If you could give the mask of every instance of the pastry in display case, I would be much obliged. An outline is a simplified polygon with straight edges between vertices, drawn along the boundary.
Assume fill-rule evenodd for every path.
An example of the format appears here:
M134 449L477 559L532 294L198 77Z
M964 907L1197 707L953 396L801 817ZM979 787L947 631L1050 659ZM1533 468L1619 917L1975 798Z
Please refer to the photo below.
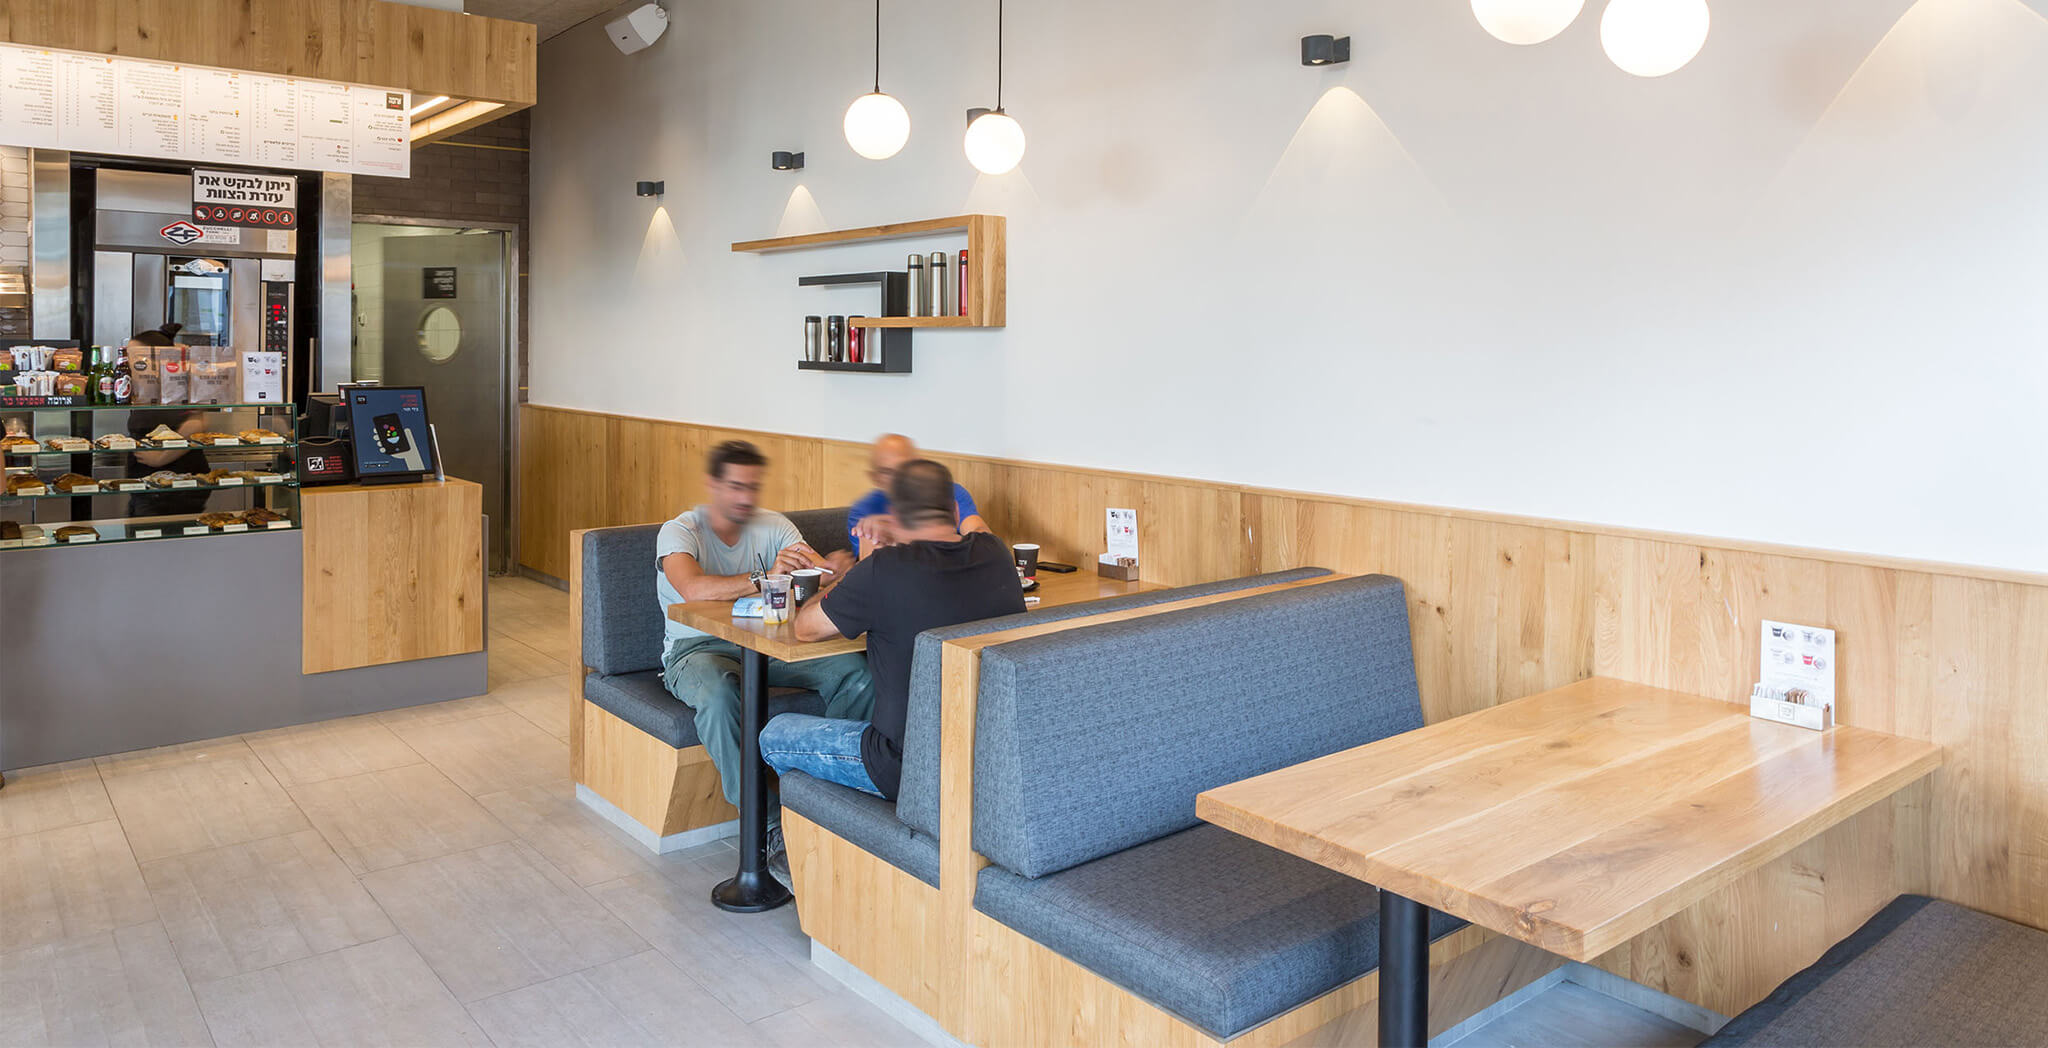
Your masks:
M0 449L6 455L5 490L0 495L0 551L76 543L138 541L297 527L298 498L296 406L284 403L228 404L71 405L0 409Z

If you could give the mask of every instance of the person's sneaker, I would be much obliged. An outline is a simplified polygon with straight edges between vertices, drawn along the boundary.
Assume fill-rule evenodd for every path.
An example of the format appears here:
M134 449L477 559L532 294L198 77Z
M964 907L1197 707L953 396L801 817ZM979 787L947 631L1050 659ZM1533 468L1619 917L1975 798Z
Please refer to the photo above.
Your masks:
M785 845L782 827L778 824L768 829L766 844L768 872L785 887L793 890L793 885L788 856Z

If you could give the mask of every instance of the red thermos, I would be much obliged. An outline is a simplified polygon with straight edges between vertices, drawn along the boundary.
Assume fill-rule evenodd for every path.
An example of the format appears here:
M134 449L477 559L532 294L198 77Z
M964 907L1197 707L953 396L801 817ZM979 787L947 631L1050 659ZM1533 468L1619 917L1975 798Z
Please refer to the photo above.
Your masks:
M846 336L846 358L849 363L860 363L864 361L864 345L866 338L865 329L857 326L853 323L863 317L856 315L847 317Z
M967 250L962 250L959 254L957 270L959 283L959 315L966 316L968 311L969 291L969 258Z

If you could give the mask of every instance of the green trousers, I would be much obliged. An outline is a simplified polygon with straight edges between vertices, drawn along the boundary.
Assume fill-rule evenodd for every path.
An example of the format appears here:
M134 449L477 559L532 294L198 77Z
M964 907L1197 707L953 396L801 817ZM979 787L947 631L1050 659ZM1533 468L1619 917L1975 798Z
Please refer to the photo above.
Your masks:
M710 637L684 639L671 646L663 660L663 683L669 692L694 710L696 731L719 773L725 799L738 807L742 766L742 651L736 644ZM823 716L838 719L871 720L875 689L864 654L855 653L796 663L766 662L768 687L815 690L824 700Z

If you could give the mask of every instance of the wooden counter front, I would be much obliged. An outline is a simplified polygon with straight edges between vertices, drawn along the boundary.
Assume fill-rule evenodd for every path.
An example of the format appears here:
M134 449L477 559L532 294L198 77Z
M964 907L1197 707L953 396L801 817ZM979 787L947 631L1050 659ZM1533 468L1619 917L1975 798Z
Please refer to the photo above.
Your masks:
M482 488L475 482L451 478L444 482L309 487L303 490L303 602L302 671L307 674L483 651L484 631Z

